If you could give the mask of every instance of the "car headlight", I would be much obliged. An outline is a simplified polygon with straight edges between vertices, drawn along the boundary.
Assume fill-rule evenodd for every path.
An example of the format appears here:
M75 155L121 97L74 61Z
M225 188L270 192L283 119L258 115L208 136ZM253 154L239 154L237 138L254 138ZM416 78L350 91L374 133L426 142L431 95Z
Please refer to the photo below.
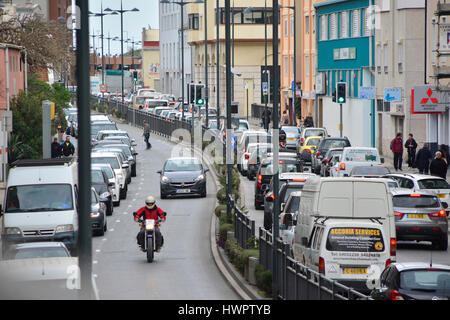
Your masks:
M100 215L100 211L96 212L97 213L91 212L90 214L91 218L98 218Z
M205 175L203 174L199 175L195 180L196 181L201 181L205 179Z
M74 231L73 230L73 225L71 224L67 224L65 225L58 225L55 230L55 233L68 232Z
M8 227L10 228L5 228L5 234L10 235L21 235L21 230L19 228L15 227Z
M164 176L162 176L161 179L161 181L166 183L170 182L170 179L168 177Z
M110 193L109 192L105 192L101 194L100 197L101 198L106 198L110 197Z

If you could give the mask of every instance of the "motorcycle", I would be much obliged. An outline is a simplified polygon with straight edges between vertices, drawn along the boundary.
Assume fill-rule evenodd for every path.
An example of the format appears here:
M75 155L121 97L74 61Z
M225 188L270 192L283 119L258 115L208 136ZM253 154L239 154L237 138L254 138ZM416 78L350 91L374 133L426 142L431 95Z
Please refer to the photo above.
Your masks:
M144 246L143 251L146 252L147 260L150 264L154 259L154 253L156 250L156 227L160 225L161 219L156 220L152 219L145 219L141 216L138 221L140 227L144 229ZM135 211L133 214L135 217L137 214Z

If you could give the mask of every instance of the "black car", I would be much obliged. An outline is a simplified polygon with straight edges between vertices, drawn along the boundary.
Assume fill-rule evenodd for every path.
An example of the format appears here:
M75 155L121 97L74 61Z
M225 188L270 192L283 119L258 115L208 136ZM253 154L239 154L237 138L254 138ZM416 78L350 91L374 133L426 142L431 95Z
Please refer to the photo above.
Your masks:
M330 171L334 164L333 158L336 156L340 156L343 152L343 148L333 148L328 150L321 162L321 167L320 174L322 177L326 177L330 176Z
M325 156L328 150L334 148L342 148L351 146L349 139L346 137L341 138L339 137L324 137L320 142L317 147L313 156L311 156L311 167L313 173L320 174L321 170L321 163Z
M160 196L162 200L169 196L198 194L202 197L206 197L207 193L206 182L206 174L209 170L208 168L204 168L201 162L197 158L187 157L181 157L179 158L172 158L167 160L164 165L163 170L159 170L158 172L161 176L160 185Z
M357 166L352 169L349 176L354 177L375 178L383 177L384 175L389 174L390 174L390 171L388 167L377 165L372 165L370 166Z
M273 174L272 168L273 162L272 156L267 158L263 159L257 173L257 178L255 182L255 195L254 204L256 209L261 210L264 203L264 193L268 190ZM298 158L292 157L283 157L281 152L279 158L279 173L289 173L302 172L303 168L301 162Z
M100 201L99 195L97 193L94 188L91 188L91 211L90 216L93 235L103 236L107 228L106 209L106 205Z
M372 290L370 296L376 300L450 300L450 266L419 262L407 262L405 263L390 263L381 274L376 288Z
M91 170L91 182L92 186L98 194L101 202L105 203L107 210L107 215L109 216L113 214L113 201L112 196L113 192L111 191L112 185L110 185L108 177L106 173L99 167L92 167Z
M265 146L258 148L251 153L248 160L247 177L250 181L254 180L256 176L259 167L262 159L266 157L268 153L272 152L272 146L267 145L263 145Z

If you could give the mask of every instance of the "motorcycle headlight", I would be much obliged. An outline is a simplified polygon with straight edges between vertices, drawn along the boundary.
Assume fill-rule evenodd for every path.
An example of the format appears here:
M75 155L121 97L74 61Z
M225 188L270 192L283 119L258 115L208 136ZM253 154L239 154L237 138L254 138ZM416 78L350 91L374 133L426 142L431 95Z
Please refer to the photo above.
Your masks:
M151 231L155 230L154 229L154 223L147 223L146 226L146 230Z
M98 218L100 215L100 211L96 212L97 213L91 212L90 214L91 218Z
M101 194L100 197L101 198L106 198L110 197L110 193L109 192L105 192Z
M5 233L8 235L21 235L21 230L19 228L15 227L11 227L9 228L5 228Z
M161 179L161 181L166 183L170 182L170 179L168 177L164 176L162 176Z
M205 175L203 174L199 175L195 180L196 181L201 181L205 179Z
M68 232L74 231L73 230L73 226L72 224L68 224L66 225L58 225L55 230L55 233Z

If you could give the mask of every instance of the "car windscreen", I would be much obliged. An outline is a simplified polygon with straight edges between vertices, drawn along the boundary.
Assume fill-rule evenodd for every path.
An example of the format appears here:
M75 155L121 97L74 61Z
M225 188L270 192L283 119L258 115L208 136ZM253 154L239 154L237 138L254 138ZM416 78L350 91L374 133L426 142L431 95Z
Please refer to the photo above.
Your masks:
M286 134L290 133L295 134L299 134L300 132L299 133L299 128L295 127L283 127L281 128Z
M292 192L301 191L303 189L303 185L297 184L299 185L296 185L288 186L286 189L284 198L282 202L285 203L288 199L289 197Z
M114 145L109 145L107 146L113 149L119 149L125 153L128 157L131 156L132 156L132 154L129 147L127 145L123 144L118 144Z
M120 165L119 162L116 157L92 157L91 160L92 163L97 164L110 164L113 169L120 169Z
M414 208L436 208L440 207L439 201L437 197L436 196L432 196L422 195L419 197L412 197L409 195L399 195L397 196L393 196L393 206L395 207Z
M110 179L114 178L114 173L112 169L110 167L106 166L101 166L102 170L106 173L107 178Z
M377 157L377 152L374 150L354 149L350 149L352 150L347 150L345 153L345 157L344 161L362 162L373 161L377 161L378 155Z
M299 210L300 196L294 196L296 197L292 197L290 203L289 201L289 205L286 207L285 212L289 213L293 213Z
M358 252L383 252L385 249L384 242L381 230L376 228L343 227L338 227L334 228L331 228L328 234L326 248L329 251Z
M214 122L209 122L209 129L215 129L219 128L217 126L217 121L212 121Z
M292 173L299 172L299 165L295 162L288 162L284 161L278 165L279 173ZM264 175L271 175L275 174L273 172L272 163L270 163L266 165L261 167L261 174Z
M249 129L248 124L244 122L239 122L239 129Z
M166 101L146 101L146 104L147 106L152 108L157 107L164 107L168 106L168 102Z
M250 143L271 143L271 136L264 134L256 135L256 134L254 135L250 135L246 136L245 140L245 144L246 148Z
M135 101L136 104L145 104L145 99L146 101L147 97L137 97Z
M327 154L327 158L331 158L336 155L340 155L344 152L341 150L331 150L333 151L329 151Z
M72 188L70 184L51 184L43 185L31 185L13 186L9 187L7 191L6 212L10 213L23 212L57 211L73 210Z
M91 204L97 204L97 198L94 191L92 189L91 191Z
M7 255L7 259L25 259L46 258L65 257L69 257L68 252L63 248L57 248L43 247L41 248L30 248L15 250L11 250Z
M131 144L130 140L126 137L120 136L120 138L116 136L112 136L110 137L106 137L106 139L103 139L109 141L116 143L123 143L129 146L130 148Z
M448 297L450 293L450 270L427 270L419 269L417 270L407 270L400 272L400 282L399 287L405 290L423 292L431 292L443 294L444 296Z
M99 131L110 130L117 130L117 127L115 123L101 124L97 124L93 123L95 124L91 124L91 135L97 135Z
M351 175L375 175L379 176L388 174L390 173L389 169L383 166L358 166L353 168Z
M102 184L104 183L104 179L103 174L101 170L91 170L91 182L94 184Z
M310 129L305 131L305 139L311 136L320 136L324 137L325 135L325 131L321 129Z
M166 109L160 109L156 110L156 115L159 115L157 116L161 115L161 113Z
M320 140L321 139L315 138L311 138L313 139L309 139L306 145L309 146L317 146L319 144Z
M334 148L342 148L350 146L347 140L337 139L324 139L321 143L319 147L320 150L326 150Z
M186 171L201 171L202 169L201 162L200 164L198 160L192 159L176 159L172 160L168 160L165 165L164 170L165 172Z
M450 189L450 186L446 180L442 179L421 179L423 180L418 180L418 184L420 189Z

